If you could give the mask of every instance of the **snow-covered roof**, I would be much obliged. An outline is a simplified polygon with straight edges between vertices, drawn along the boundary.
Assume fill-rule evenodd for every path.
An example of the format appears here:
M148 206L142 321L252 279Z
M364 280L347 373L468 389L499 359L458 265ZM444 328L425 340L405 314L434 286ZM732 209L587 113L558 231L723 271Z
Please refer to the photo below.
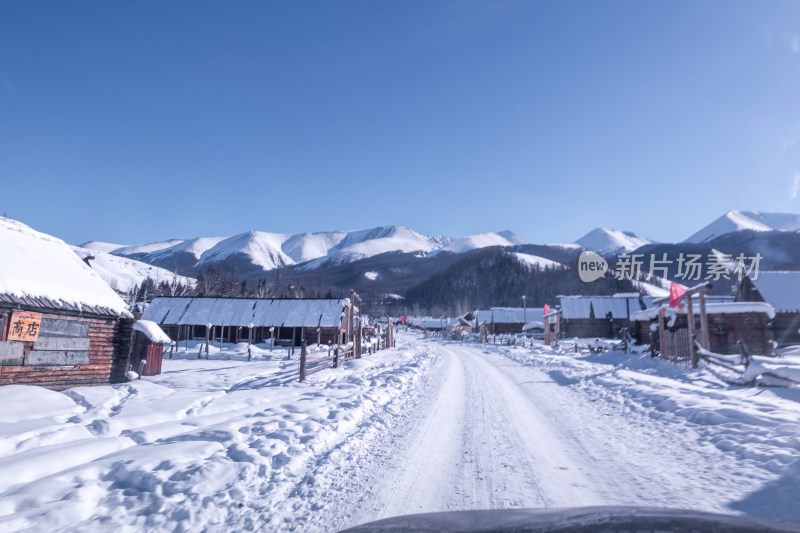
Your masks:
M340 326L343 308L349 304L349 299L258 299L163 297L154 299L142 315L143 319L150 320L163 325L204 325L209 324L247 327L251 323L257 327L269 326L288 327L336 327Z
M407 316L404 322L408 325L422 328L426 327L429 329L441 329L446 327L456 320L448 317L444 318L425 317Z
M24 224L15 220L0 218L0 302L41 308L62 309L85 313L131 317L124 302L105 281L78 257L68 245L58 238L36 231Z
M477 315L478 323L489 323L502 324L506 323L513 324L523 324L532 319L536 318L540 318L544 316L544 308L526 308L493 307L488 310L478 310Z
M148 320L138 320L134 325L134 330L142 333L153 343L167 343L172 342L170 338L155 322Z
M595 318L604 319L610 311L612 317L618 319L628 318L629 314L647 307L652 306L653 298L628 295L618 296L560 296L562 315L563 319L582 319L591 318L593 309Z
M800 311L800 272L778 271L761 271L753 282L765 301L771 304L777 312L793 312Z
M522 331L528 331L533 330L544 329L544 323L540 321L534 321L526 323L522 328Z
M725 303L706 303L706 311L708 315L721 314L762 313L764 313L771 319L775 317L775 310L769 303L763 302L729 302ZM631 321L651 321L657 318L660 307L650 307L648 309L631 313ZM673 316L679 314L686 314L688 311L686 307L678 309L665 306L667 316ZM693 307L693 312L699 316L699 304Z

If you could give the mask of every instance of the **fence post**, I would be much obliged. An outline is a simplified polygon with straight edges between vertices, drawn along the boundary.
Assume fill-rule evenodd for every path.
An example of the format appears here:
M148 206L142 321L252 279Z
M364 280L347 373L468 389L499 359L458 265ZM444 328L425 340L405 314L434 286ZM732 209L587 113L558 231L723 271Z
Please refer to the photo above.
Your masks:
M692 297L690 294L687 298L687 317L688 321L689 347L688 345L692 368L698 368L698 358L696 352L694 343L696 334L695 329Z
M300 362L300 374L299 381L301 382L305 380L306 376L306 344L304 340L301 347Z
M334 352L333 367L337 369L339 362L339 349L338 344L336 348L334 348Z

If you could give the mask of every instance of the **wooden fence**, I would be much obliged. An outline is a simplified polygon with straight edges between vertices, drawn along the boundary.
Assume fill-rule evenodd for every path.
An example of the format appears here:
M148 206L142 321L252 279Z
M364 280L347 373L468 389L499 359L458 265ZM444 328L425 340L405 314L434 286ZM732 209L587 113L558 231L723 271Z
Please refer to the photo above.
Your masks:
M384 335L379 335L371 342L367 343L363 342L360 336L356 336L355 341L344 345L328 345L326 349L325 345L319 345L315 351L309 351L305 339L301 345L299 377L300 382L304 381L308 375L329 368L337 368L342 361L353 359L357 359L364 355L372 354L382 349L394 347L394 337L393 326L390 321L387 331ZM308 354L327 354L323 357L308 361Z

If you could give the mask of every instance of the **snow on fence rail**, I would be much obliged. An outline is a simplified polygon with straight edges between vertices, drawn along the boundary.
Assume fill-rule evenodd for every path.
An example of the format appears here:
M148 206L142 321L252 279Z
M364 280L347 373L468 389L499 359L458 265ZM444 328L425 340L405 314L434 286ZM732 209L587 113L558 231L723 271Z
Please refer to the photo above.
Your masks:
M373 339L367 340L360 339L357 343L350 342L344 345L317 345L315 349L308 349L306 341L302 341L300 357L299 382L304 381L308 375L329 368L337 368L342 360L360 359L363 354L372 354L381 349L393 347L394 341L379 336ZM307 358L309 354L327 352L327 356L309 361Z
M698 357L708 363L726 368L741 375L742 383L754 385L759 377L768 381L772 385L781 384L800 385L800 359L794 357L790 358L770 356L751 356L743 349L742 354L727 355L710 352L695 342Z

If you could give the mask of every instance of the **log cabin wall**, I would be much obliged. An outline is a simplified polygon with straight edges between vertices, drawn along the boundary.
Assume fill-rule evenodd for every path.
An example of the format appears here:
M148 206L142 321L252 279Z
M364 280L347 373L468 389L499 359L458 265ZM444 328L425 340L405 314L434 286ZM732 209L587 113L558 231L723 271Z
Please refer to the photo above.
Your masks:
M17 384L34 385L56 390L80 386L106 385L126 381L133 323L132 319L109 316L70 314L52 310L34 309L43 315L39 338L36 343L11 341L0 343L0 385ZM2 325L2 340L6 339L12 309L0 308L0 321Z
M521 333L524 323L506 323L496 322L490 325L490 331L492 331L492 325L493 327L494 334L514 334Z
M620 329L626 327L630 327L631 323L626 319L615 319L611 320L604 318L573 318L562 320L562 327L565 337L592 338L618 338Z
M764 313L752 313L708 314L710 351L722 354L735 354L740 353L740 346L736 343L740 340L746 343L749 354L766 355L772 355L770 321ZM650 321L635 321L633 328L634 336L639 344L650 344L650 326L658 323L656 319ZM672 326L665 329L672 331L688 328L688 320L685 314L675 316ZM695 327L698 339L701 327L699 313L695 318Z

